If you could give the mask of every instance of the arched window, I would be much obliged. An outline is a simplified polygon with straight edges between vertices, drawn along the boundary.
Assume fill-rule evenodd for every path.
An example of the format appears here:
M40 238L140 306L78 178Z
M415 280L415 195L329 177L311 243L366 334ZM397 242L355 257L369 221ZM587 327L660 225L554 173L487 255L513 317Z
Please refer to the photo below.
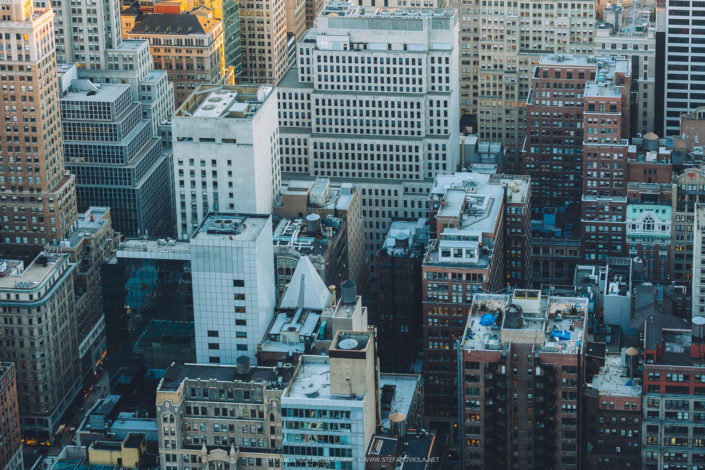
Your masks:
M646 231L653 231L655 226L655 223L653 218L649 216L648 216L643 219L643 230Z

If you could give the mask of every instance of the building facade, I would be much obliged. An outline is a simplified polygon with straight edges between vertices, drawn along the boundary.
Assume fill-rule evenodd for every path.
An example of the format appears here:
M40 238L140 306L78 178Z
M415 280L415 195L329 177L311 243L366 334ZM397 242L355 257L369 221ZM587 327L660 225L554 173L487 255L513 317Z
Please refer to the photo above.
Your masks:
M694 221L696 216L695 211L696 205L705 205L705 174L701 168L688 168L681 174L674 177L672 188L673 193L671 198L672 208L672 247L671 251L673 263L671 271L672 281L682 285L691 285L693 273L693 260L695 256L694 247Z
M276 298L271 215L240 215L233 213L210 213L190 240L197 359L199 363L234 365L241 356L245 356L255 363L257 347L267 331L273 317Z
M161 237L173 235L172 198L164 196L171 193L168 156L162 153L160 138L153 137L150 120L144 119L142 106L132 99L131 86L107 84L96 85L86 80L74 80L61 98L62 125L64 137L64 150L69 171L76 175L78 209L85 211L92 205L110 206L113 228L128 237L147 236Z
M177 109L200 84L215 84L228 85L234 83L234 67L226 67L224 52L224 33L222 23L219 19L194 13L174 14L147 14L137 20L133 29L126 33L126 37L132 39L145 39L149 41L151 54L155 70L166 70L174 87L175 106Z
M60 128L59 85L57 77L52 9L33 8L31 0L16 0L5 4L6 12L0 21L0 29L5 39L5 52L0 59L0 66L5 67L3 97L16 103L3 111L4 119L15 124L6 127L1 150L8 162L0 173L0 189L5 202L0 210L4 220L2 242L6 251L12 250L23 256L33 257L42 245L58 242L76 226L75 178L65 172L62 137Z
M462 368L462 384L456 386L462 390L462 400L457 402L463 421L459 423L465 468L486 469L521 467L535 469L578 469L578 453L579 418L578 407L582 384L583 345L586 339L587 299L582 297L541 296L540 291L516 289L511 295L476 294L461 340Z
M159 457L161 470L183 470L204 465L225 468L269 469L282 468L282 436L281 399L294 367L279 368L253 367L243 364L236 366L192 365L172 365L158 385L156 401L157 421L159 432Z
M0 360L15 362L17 373L21 424L24 438L33 437L42 442L51 441L61 422L61 417L80 390L81 382L78 347L77 323L75 317L75 295L73 278L76 265L70 262L68 254L41 252L33 262L25 268L21 261L4 260L0 266L5 276L0 279L0 303L5 331L4 340L0 342Z
M585 85L583 105L583 121L584 135L583 142L581 231L583 261L589 262L603 262L610 256L625 256L626 250L625 220L630 120L631 65L627 59L614 59L599 62L596 78Z
M269 214L281 195L281 181L277 119L276 112L277 106L276 96L270 86L202 86L179 108L172 120L172 141L174 156L173 175L175 192L177 229L179 239L189 238L209 211L235 211L243 213Z
M626 212L626 242L629 248L630 258L639 257L642 261L644 268L644 277L646 281L663 282L670 280L671 255L671 235L672 211L670 205L656 204L628 204Z
M437 172L457 171L459 160L457 101L458 91L457 14L452 10L408 11L404 9L389 11L360 7L340 8L334 15L319 16L317 29L309 31L298 44L297 68L291 68L278 87L282 172L328 177L335 181L360 181L362 214L366 222L366 252L371 259L383 242L390 220L395 217L417 218L423 216L427 196Z
M581 0L556 5L547 0L521 3L514 5L482 5L472 0L463 0L458 3L460 23L459 48L461 52L460 75L460 112L462 116L474 116L468 120L474 122L479 139L484 142L499 142L507 149L507 156L504 171L517 173L521 166L521 152L526 124L524 105L531 86L531 76L542 55L561 54L594 54L595 14L595 2Z
M287 24L286 0L264 0L260 2L240 2L240 19L242 59L242 80L248 83L264 83L276 85L285 74L288 67Z
M381 364L384 370L406 372L417 357L420 350L419 338L421 337L422 314L421 301L421 265L429 240L429 232L428 221L424 218L413 220L392 220L386 240L376 256L376 272L378 277L376 315L371 321L377 328Z
M666 135L677 135L680 131L680 118L682 114L686 114L705 104L705 94L700 86L705 77L701 72L698 58L703 51L700 46L705 38L705 31L697 27L699 19L705 12L705 5L693 0L667 0L664 5L666 13L665 80L664 108L665 112L664 129Z
M2 362L0 365L0 435L4 436L0 444L0 468L7 470L23 470L23 460L18 399L15 364L11 362Z
M439 207L434 219L437 237L430 242L422 264L422 281L424 361L423 366L426 421L429 427L450 433L454 442L453 425L457 423L458 411L457 407L458 353L456 344L462 337L469 309L476 294L483 292L498 292L504 287L505 233L504 188L500 185L487 184L490 176L473 173L460 173L455 175L439 175L431 195L431 209L438 203ZM459 175L464 178L458 182Z

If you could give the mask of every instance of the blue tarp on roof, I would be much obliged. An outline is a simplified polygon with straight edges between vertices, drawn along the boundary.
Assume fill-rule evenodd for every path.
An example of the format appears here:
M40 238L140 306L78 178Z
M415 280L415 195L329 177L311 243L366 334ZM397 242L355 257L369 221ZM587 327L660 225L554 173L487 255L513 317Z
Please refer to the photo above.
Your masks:
M483 315L480 320L480 324L483 326L490 326L494 323L496 318L493 314L488 313L484 315Z
M570 338L570 333L566 330L556 330L551 333L551 337L555 338L559 340L569 340Z

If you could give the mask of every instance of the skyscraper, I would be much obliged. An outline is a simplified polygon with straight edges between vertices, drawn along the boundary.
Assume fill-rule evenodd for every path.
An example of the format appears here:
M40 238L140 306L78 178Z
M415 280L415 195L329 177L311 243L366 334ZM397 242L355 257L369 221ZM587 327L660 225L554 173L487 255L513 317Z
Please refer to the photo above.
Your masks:
M395 217L424 217L427 197L436 173L455 171L459 163L458 110L457 16L454 10L386 10L361 7L336 10L336 15L320 15L316 30L310 30L298 44L297 68L291 68L278 87L282 171L338 179L362 181L362 215L366 222L366 252L372 258L384 239L390 220Z
M110 206L113 228L128 237L135 237L148 234L155 237L173 236L173 224L171 198L170 171L168 159L162 152L160 139L152 136L151 121L142 118L143 110L141 104L133 100L130 86L126 84L108 84L96 85L87 80L73 80L61 99L62 125L64 132L67 166L76 177L78 209L83 212L91 205Z
M244 213L270 214L274 203L280 199L281 181L279 166L277 112L276 96L271 86L201 86L184 102L172 119L174 162L173 174L175 191L177 228L179 238L189 238L209 211L233 211Z
M705 29L698 26L705 14L705 4L695 0L666 0L666 9L665 94L664 106L665 112L665 123L664 128L666 135L678 135L680 126L680 115L693 111L697 107L705 105L705 74L701 60L702 56L705 52Z
M35 9L30 0L11 0L3 3L3 12L0 18L0 32L3 43L0 55L0 77L2 81L2 96L5 103L0 113L6 125L2 133L0 183L2 206L0 213L4 218L1 242L6 245L20 245L27 255L32 247L59 241L76 225L75 180L65 172L60 117L59 97L53 28L53 14L51 9Z
M241 80L246 83L260 83L277 84L286 73L288 64L286 0L264 0L256 2L240 2L240 22L242 58L242 75Z
M550 0L545 0L507 4L500 2L486 5L474 0L462 0L459 5L461 62L460 67L460 111L463 116L475 116L468 122L474 122L480 140L484 142L501 142L507 150L505 170L511 172L520 168L519 158L524 137L525 121L524 104L531 85L531 75L542 54L592 54L594 49L595 1L579 0L556 3Z
M191 239L191 264L197 356L198 363L235 365L241 356L247 356L255 365L257 348L273 318L276 298L271 215L240 215L233 213L210 213Z
M23 460L17 390L15 365L11 362L0 362L0 417L0 434L3 438L0 442L0 468L7 470L23 470Z
M64 0L53 1L47 0L37 0L34 5L50 6L54 9L55 15L54 19L56 43L56 57L58 63L76 63L79 69L109 69L106 53L107 50L117 48L121 41L120 0L110 0L92 3L78 4Z

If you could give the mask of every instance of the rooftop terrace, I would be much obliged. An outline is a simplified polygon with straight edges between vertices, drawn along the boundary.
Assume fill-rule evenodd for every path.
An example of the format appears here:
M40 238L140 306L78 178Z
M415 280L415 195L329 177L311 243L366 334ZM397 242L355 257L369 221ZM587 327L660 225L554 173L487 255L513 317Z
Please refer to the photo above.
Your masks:
M569 354L578 354L584 341L584 325L589 301L583 297L543 296L540 291L516 289L512 294L478 294L474 296L471 313L467 321L462 347L466 350L501 350L513 343L533 343L540 351Z
M274 87L267 85L254 86L216 85L200 85L181 106L175 113L173 117L225 118L240 119L251 119L266 100L272 93Z

